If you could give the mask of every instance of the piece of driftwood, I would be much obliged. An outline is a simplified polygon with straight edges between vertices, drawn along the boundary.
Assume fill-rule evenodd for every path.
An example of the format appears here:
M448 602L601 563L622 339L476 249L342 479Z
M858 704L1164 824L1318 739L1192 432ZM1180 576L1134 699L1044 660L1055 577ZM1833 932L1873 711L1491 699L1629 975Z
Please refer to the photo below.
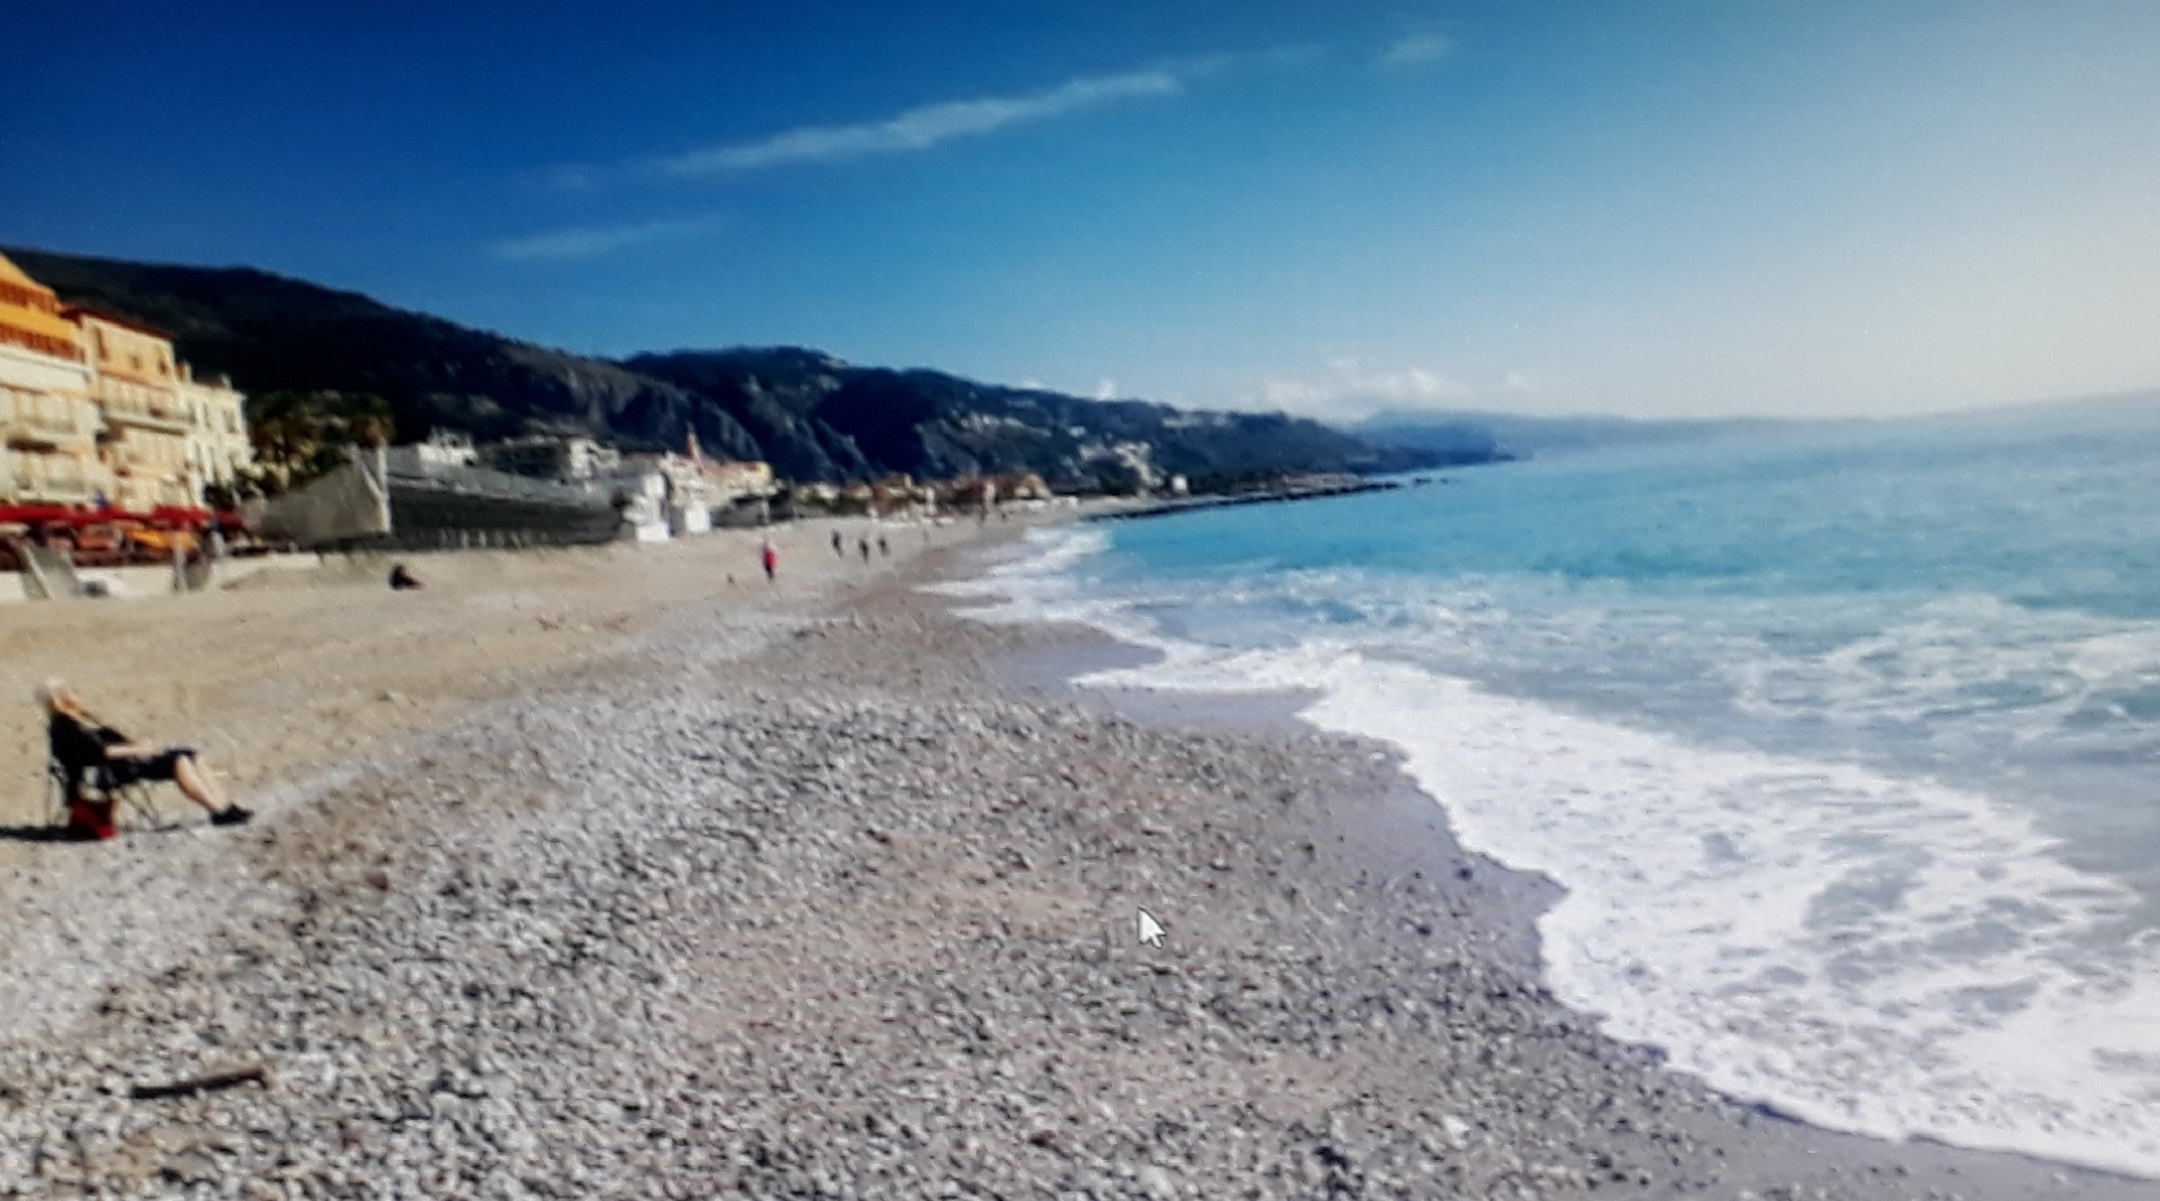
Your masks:
M269 1077L266 1067L256 1066L237 1070L211 1074L163 1084L134 1086L130 1092L131 1099L146 1100L185 1096L226 1089L249 1083L269 1086Z

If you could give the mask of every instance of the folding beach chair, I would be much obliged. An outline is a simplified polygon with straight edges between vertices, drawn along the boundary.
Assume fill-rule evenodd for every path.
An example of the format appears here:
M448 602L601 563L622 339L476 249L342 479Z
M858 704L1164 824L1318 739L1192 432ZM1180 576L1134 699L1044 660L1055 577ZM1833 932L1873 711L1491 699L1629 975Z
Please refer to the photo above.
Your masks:
M148 781L137 781L124 786L115 786L108 771L101 767L92 771L84 783L84 791L87 796L106 805L116 825L123 813L131 819L130 825L161 831L169 826L159 809ZM70 824L67 769L58 761L49 759L47 766L47 820L49 825L58 827Z

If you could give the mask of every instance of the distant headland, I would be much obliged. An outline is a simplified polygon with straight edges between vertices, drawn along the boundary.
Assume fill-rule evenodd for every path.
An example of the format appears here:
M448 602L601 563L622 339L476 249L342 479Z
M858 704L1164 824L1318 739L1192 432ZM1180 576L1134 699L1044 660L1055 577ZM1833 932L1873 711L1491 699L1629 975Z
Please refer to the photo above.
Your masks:
M555 350L386 305L364 296L252 269L150 264L10 247L3 251L67 302L112 311L171 333L177 351L202 371L227 376L247 396L321 398L325 418L338 421L340 398L381 398L399 443L450 430L486 441L542 434L590 437L632 452L681 447L692 435L712 455L768 463L783 481L846 483L905 475L921 481L1031 472L1062 493L1129 493L1162 488L1181 475L1193 491L1210 491L1269 477L1319 472L1369 474L1489 460L1500 455L1383 444L1308 419L1278 414L1187 411L1139 400L1098 401L1047 390L984 383L933 370L858 366L812 349L786 347L667 351L613 361Z

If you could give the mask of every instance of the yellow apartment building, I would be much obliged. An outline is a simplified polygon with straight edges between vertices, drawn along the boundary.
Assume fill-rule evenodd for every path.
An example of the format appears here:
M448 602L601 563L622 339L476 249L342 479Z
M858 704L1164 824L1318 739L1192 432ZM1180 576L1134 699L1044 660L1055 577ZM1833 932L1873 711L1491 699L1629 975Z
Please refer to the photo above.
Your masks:
M118 316L61 305L56 295L0 254L0 504L87 506L102 498L123 511L146 513L159 507L200 508L206 486L231 484L253 460L244 422L243 397L226 382L196 381L186 364L177 361L168 335Z

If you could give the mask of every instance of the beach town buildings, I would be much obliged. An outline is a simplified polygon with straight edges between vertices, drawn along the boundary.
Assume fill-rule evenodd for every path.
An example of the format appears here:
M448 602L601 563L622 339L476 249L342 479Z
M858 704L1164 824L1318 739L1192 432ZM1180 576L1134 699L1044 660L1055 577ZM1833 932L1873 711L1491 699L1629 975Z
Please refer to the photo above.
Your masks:
M210 488L232 485L254 460L244 420L243 397L225 380L199 380L175 354L170 335L122 317L61 303L55 294L0 254L0 505L83 507L108 505L123 512L149 514L159 509L201 509Z
M631 537L642 542L664 541L673 536L710 530L709 500L688 459L670 455L626 455L589 437L539 434L514 439L488 446L482 456L497 471L565 484L608 497L621 512Z
M540 434L511 439L488 446L481 456L487 467L510 474L566 482L583 482L619 472L623 456L614 448L605 446L588 437Z
M769 463L709 460L701 453L694 434L689 436L686 453L623 454L613 469L595 474L594 486L608 488L629 501L624 514L639 541L655 541L706 534L714 528L716 512L730 509L745 499L769 497L777 490Z
M349 462L264 504L260 524L271 536L310 548L367 546L423 549L580 544L623 538L648 543L705 533L715 525L714 511L750 489L770 488L771 472L766 464L710 463L699 454L693 438L686 454L628 454L578 435L536 434L478 448L462 433L438 431L425 442L353 453Z
M693 432L687 439L685 453L625 453L584 436L533 435L496 444L485 449L483 459L498 471L574 485L609 497L621 510L631 538L651 542L706 533L713 528L713 511L731 506L743 498L770 496L776 488L772 471L766 462L716 461L703 456Z
M1055 493L1039 474L1032 472L1014 472L1005 474L962 477L938 485L937 501L949 509L965 511L987 510L1005 501L1047 501L1054 498Z
M471 468L479 465L479 454L470 436L462 432L438 429L425 441L389 448L386 453L390 469L413 475L422 474L432 468Z
M715 498L716 507L731 505L744 498L759 498L772 496L777 491L777 484L771 465L761 461L718 461L702 459L702 471Z

